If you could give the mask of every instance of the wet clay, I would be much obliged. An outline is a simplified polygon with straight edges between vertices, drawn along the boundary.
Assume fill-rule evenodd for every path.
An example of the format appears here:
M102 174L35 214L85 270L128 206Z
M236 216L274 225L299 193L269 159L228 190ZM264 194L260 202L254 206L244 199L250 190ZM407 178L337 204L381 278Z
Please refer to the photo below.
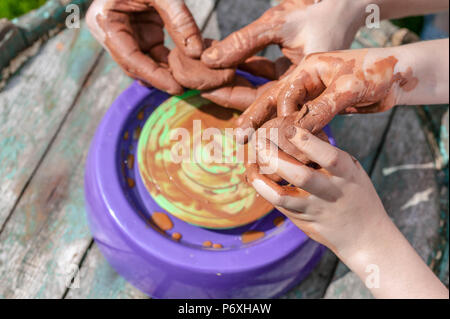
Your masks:
M137 140L138 139L139 139L141 132L142 128L139 126L138 126L133 133L133 139Z
M241 111L243 111L249 107L255 100L258 97L266 90L272 86L276 82L269 82L261 86L257 87L253 86L249 81L244 78L240 76L236 76L235 80L232 83L219 88L212 91L202 92L201 96L217 104L227 108L232 108Z
M228 108L233 108L242 111L246 110L252 103L268 89L273 86L275 82L269 82L261 86L254 87L249 81L242 77L236 76L233 82L211 91L202 92L202 96L214 102L215 103ZM239 69L246 71L254 75L263 77L270 80L277 80L282 78L288 74L295 66L285 57L280 57L274 62L263 57L255 56L249 58L243 63L239 65Z
M167 214L160 212L156 212L152 214L151 218L154 223L162 230L165 231L169 230L173 228L173 223Z
M232 134L224 134L227 128L233 128L232 121L238 115L232 110L220 107L197 95L183 98L174 97L161 104L152 114L145 125L138 147L138 167L145 186L157 203L164 209L175 216L189 223L209 228L227 228L247 224L267 214L272 209L272 205L258 195L254 189L245 183L244 178L245 167L243 163L248 146L243 147L244 158L237 158L235 140ZM172 151L174 147L189 150L187 159L177 161L173 160ZM212 143L222 149L221 157L210 162L205 161L213 155L211 151L205 151ZM176 132L182 129L187 133L188 139L170 138L172 129ZM209 128L215 128L219 134L204 140L201 135ZM195 120L199 120L200 127L194 130ZM192 91L185 94L198 94Z
M173 240L178 241L182 238L182 235L180 233L176 232L174 232L171 237L172 237Z
M133 179L129 177L128 176L127 181L128 187L133 188L135 186L135 182L134 179Z
M409 92L416 88L417 85L419 81L418 78L413 76L413 72L411 67L409 67L405 73L400 72L395 74L394 78L394 82L399 82L399 86L401 87L403 91L408 92Z
M247 243L252 242L264 237L265 235L266 234L262 231L251 230L245 232L241 235L241 239L242 243L246 244Z
M164 25L177 46L188 56L196 58L201 55L203 48L200 32L190 12L183 1L175 1L106 0L102 1L95 1L89 9L86 20L92 33L108 50L113 58L129 76L173 94L179 94L183 92L182 87L173 78L167 67L169 50L164 46Z
M262 16L252 23L233 33L221 41L216 43L203 52L201 59L207 65L211 67L218 68L236 66L244 62L248 57L252 56L270 44L279 44L282 48L283 54L295 64L299 62L303 56L303 51L301 44L293 43L298 31L288 23L288 16L295 10L304 11L308 6L313 5L320 1L308 0L284 0L278 5L266 11ZM294 22L290 21L291 25Z
M204 241L202 245L204 246L202 247L212 247L212 242L208 240L206 241Z
M281 216L276 217L273 221L273 224L277 227L279 227L284 223L285 219L285 217Z
M133 169L134 163L134 156L133 154L129 154L127 157L127 165L128 169L131 169L129 170Z
M250 163L252 164L247 164L246 169L246 178L247 182L252 186L256 179L265 184L281 196L286 196L304 198L308 197L310 194L304 190L300 188L291 186L283 186L278 184L273 180L266 175L261 174L259 166L255 163Z
M235 73L235 70L230 68L226 69L210 69L199 60L188 57L179 49L176 46L170 53L168 58L169 64L172 74L177 81L179 83L183 86L188 88L200 90L208 90L222 86L233 81Z
M364 113L385 111L396 104L396 82L400 90L408 91L412 90L417 86L418 80L412 73L411 68L403 73L399 72L395 73L395 67L398 61L394 56L381 58L372 63L368 67L364 67L364 62L368 49L355 53L351 51L325 54L321 53L309 55L306 59L302 68L298 68L287 78L264 92L238 119L237 124L241 129L264 127L282 127L293 124L319 135L323 127L331 121L337 113ZM280 138L279 146L292 156L296 156L293 149L287 143L283 134L279 134ZM275 112L281 118L270 123L264 124L274 116Z
M296 112L288 116L282 117L278 117L267 122L261 127L267 130L276 128L278 131L278 141L271 141L275 144L283 151L297 160L304 164L310 164L311 162L295 145L290 142L288 138L292 134L291 130L293 126L297 126L305 129L309 129L312 127L304 127L302 120L304 115L300 112ZM327 136L322 130L315 134L315 135L324 141L330 143Z
M212 248L217 249L223 248L222 244L216 243L215 242L212 246Z
M329 94L334 98L335 109L329 111L333 116L338 112L345 110L351 113L357 113L380 112L385 111L393 107L396 103L395 95L397 94L394 84L398 83L399 88L406 92L413 90L417 85L419 81L412 73L412 69L408 68L406 72L395 72L395 68L399 60L394 55L379 59L366 68L363 67L363 61L367 53L367 49L364 53L353 59L346 59L345 54L342 58L336 57L320 56L319 60L328 64L328 69L340 70L333 75L325 74L320 78L327 84ZM351 74L354 82L359 81L362 83L362 87L355 85L356 89L352 90L345 90L336 84L341 77Z

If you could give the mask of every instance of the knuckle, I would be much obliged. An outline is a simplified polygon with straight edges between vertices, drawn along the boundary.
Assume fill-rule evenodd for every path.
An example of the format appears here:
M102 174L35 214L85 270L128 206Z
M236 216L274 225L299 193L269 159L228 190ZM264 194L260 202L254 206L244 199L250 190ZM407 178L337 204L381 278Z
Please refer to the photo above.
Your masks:
M336 167L339 163L339 153L337 149L335 149L325 158L324 163L326 167Z
M281 195L277 195L274 199L274 202L272 203L274 206L278 206L285 207L286 203L286 196Z
M311 180L313 175L312 174L309 170L303 168L294 173L293 179L296 185L300 187L308 184Z

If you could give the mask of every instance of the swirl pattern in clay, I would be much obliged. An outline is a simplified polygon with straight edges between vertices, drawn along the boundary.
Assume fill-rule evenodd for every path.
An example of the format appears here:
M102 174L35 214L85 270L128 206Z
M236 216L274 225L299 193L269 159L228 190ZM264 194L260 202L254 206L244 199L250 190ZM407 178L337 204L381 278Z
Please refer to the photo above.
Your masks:
M226 128L232 128L232 120L239 115L235 111L220 107L201 97L198 91L188 91L184 95L172 97L159 106L149 117L141 133L138 146L138 162L140 174L147 189L159 206L174 216L195 225L207 228L231 228L247 224L262 217L272 210L273 206L257 194L254 189L245 182L244 177L245 167L244 163L236 160L236 143L233 137L227 134L215 135L205 142L198 135L208 128L217 128L223 133ZM189 150L189 160L178 162L173 161L172 153L173 145L184 142ZM212 142L221 143L223 161L216 162L205 159L212 155L211 150L205 147ZM171 130L177 130L181 127L189 132L189 140L171 139ZM201 120L201 131L194 129L194 120ZM200 141L201 147L194 147L194 141Z

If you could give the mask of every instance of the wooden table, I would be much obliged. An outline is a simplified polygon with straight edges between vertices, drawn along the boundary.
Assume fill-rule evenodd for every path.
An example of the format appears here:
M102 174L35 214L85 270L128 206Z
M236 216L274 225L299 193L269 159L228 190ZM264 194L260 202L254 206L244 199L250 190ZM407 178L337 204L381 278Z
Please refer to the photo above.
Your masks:
M102 117L112 102L131 82L93 38L82 20L80 29L61 29L61 19L54 18L63 15L62 5L70 1L50 0L48 6L17 21L9 31L16 42L4 38L0 45L0 68L8 54L14 57L2 74L4 87L0 92L0 298L147 298L143 294L130 285L113 270L102 256L90 235L85 214L83 190L84 164L90 141ZM403 233L444 283L448 284L448 106L428 107L397 107L386 113L371 115L337 116L331 126L339 146L357 157L370 175L388 212ZM206 37L219 39L240 28L260 16L271 4L269 0L188 0L187 2ZM315 271L302 283L283 298L371 298L366 288L331 252L327 252ZM386 21L380 29L360 31L353 45L354 48L399 44L414 37L404 30L399 30ZM277 47L269 47L262 54L273 58L279 55ZM91 1L79 0L73 2L80 3L83 12ZM10 43L5 51L5 43Z

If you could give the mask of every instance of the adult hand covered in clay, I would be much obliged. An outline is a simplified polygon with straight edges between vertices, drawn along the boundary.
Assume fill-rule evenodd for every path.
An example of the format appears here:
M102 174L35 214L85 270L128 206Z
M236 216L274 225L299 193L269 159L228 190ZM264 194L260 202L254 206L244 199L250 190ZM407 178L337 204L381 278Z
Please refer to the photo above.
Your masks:
M178 49L191 58L200 57L203 50L203 44L199 30L190 12L182 0L95 0L87 12L87 22L91 31L98 41L102 43L114 59L129 76L172 94L181 94L183 91L182 87L173 77L167 66L169 50L163 45L164 39L163 27L165 26L176 45Z
M448 39L444 39L390 48L355 50L313 54L305 58L300 65L285 78L279 81L257 99L241 116L236 123L244 131L250 128L256 129L275 116L284 118L290 123L308 130L316 135L337 113L367 113L385 111L398 104L435 104L448 102ZM278 119L279 127L284 127L283 120ZM428 58L434 56L433 62Z
M278 80L284 73L289 72L291 63L298 64L306 54L323 51L328 51L348 48L357 30L362 24L362 1L296 0L284 0L278 5L268 10L257 20L207 49L202 55L201 59L208 67L219 68L237 66L253 74L263 76L271 80ZM253 92L247 85L242 86L242 82L236 82L224 89L220 88L208 93L207 97L220 105L226 99L233 100L235 108L244 109L249 106L248 101L261 94L261 90ZM278 44L285 56L274 62L264 58L252 58L253 55L270 44ZM242 93L246 91L246 99Z
M207 90L220 87L233 81L235 74L235 69L231 68L217 69L210 69L199 60L188 56L176 46L170 53L168 59L171 72L178 83L185 87L198 90ZM212 42L212 39L205 39L205 47L209 47Z

